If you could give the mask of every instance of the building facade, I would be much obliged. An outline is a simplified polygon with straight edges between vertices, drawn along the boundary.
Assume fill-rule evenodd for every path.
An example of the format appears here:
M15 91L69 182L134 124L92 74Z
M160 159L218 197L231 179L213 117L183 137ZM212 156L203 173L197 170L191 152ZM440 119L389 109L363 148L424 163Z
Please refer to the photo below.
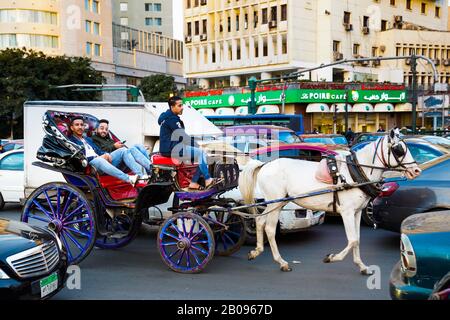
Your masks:
M152 32L169 37L173 37L174 33L173 20L173 0L112 0L113 8L113 22L120 25L126 26L148 32Z
M384 56L409 53L411 48L420 48L420 52L433 59L446 59L449 53L450 35L447 31L448 15L448 7L446 1L404 0L319 0L315 1L303 0L184 0L185 12L185 40L186 46L184 71L188 78L196 79L200 87L209 88L224 86L237 86L246 84L249 77L254 76L264 79L338 60L362 57ZM365 63L324 68L304 75L303 78L315 81L388 81L398 83L410 81L409 66L402 61ZM448 82L450 78L450 67L440 62L439 67L440 78ZM425 83L429 83L430 78L420 78Z

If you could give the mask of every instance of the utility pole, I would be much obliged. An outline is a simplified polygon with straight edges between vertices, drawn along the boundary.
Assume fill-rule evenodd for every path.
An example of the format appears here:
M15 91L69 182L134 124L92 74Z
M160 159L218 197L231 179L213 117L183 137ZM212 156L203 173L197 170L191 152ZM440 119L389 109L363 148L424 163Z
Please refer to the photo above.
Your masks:
M257 80L256 77L251 77L248 81L249 87L251 91L251 99L248 104L248 113L252 115L256 113L256 105L255 92L257 84Z
M411 57L411 61L412 83L412 134L415 135L416 133L416 126L417 114L416 112L418 100L417 75L417 62L416 53L414 49L413 48L413 53Z

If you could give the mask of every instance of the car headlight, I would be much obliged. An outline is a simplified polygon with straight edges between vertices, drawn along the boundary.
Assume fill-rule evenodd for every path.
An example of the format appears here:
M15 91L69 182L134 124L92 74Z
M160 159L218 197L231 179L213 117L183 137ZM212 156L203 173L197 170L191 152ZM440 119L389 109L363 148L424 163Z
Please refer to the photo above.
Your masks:
M1 269L0 270L0 280L9 279L11 278Z
M403 234L401 236L401 245L400 243L401 251L401 270L403 274L407 277L412 277L416 275L417 271L417 267L416 258L413 247L407 235Z

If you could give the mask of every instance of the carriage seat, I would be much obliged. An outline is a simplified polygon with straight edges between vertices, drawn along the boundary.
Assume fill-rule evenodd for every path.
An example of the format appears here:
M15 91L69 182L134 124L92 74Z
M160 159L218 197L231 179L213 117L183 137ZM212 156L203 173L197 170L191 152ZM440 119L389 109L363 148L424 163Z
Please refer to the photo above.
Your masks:
M173 166L180 166L182 163L182 161L178 159L169 157L166 157L158 153L159 154L154 154L151 159L153 165Z

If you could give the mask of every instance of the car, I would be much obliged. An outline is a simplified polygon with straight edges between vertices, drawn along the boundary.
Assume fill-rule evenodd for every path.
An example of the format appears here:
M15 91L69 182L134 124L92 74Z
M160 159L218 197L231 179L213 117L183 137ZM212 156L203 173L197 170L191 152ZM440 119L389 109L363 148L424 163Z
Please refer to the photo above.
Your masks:
M270 140L279 141L283 143L295 143L302 142L302 140L294 131L290 129L285 127L266 125L248 125L244 126L236 126L224 127L223 132L225 137L233 137L233 141L242 141L246 140L256 142L256 144L260 140ZM233 145L239 149L242 149L235 145Z
M420 139L427 141L433 144L438 145L445 148L450 149L450 141L447 139L443 137L428 135L416 135L412 136L405 136L405 138L409 138Z
M297 143L293 144L281 144L274 146L266 147L254 150L250 153L250 157L263 162L267 162L279 158L290 158L314 161L320 161L323 156L334 154L335 156L336 152L325 147L317 145L304 143ZM325 211L314 211L305 209L291 202L286 205L282 210L280 216L280 222L278 227L279 233L283 234L296 232L310 228L310 227L320 225L325 221ZM256 244L256 225L254 219L248 219L246 225L246 244ZM223 197L233 198L242 204L242 195L238 189L234 189L225 193ZM260 192L256 188L255 196L258 202L264 200L259 196ZM261 213L264 208L257 208Z
M0 153L3 153L8 151L22 149L24 148L24 144L23 140L10 140L4 144L0 145Z
M450 134L445 134L443 137L449 140L450 140Z
M390 295L393 300L442 299L449 299L450 285L450 210L444 211L416 214L409 217L402 222L401 229L400 260L394 267L391 273L390 280Z
M444 155L418 166L422 169L422 174L414 180L409 180L393 182L388 182L382 186L382 194L373 200L373 220L377 227L396 232L399 232L402 221L413 214L425 212L437 211L450 208L450 153Z
M346 138L342 135L338 134L303 134L305 135L300 135L300 137L304 142L309 143L319 143L328 145L332 145L334 144L347 146L348 142Z
M55 234L48 230L31 226L21 222L0 218L0 300L11 299L28 299L33 300L48 299L53 296L63 288L67 276L66 272L68 266L66 254L60 241Z
M10 151L0 154L0 210L3 209L6 202L19 203L21 198L24 198L24 151L21 149Z

